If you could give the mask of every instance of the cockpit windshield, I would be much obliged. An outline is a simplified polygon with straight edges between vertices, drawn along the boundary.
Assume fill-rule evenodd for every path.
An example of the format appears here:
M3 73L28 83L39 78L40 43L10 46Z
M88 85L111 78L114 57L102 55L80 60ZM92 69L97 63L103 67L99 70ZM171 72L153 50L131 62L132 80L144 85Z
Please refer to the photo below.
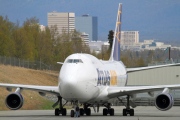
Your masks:
M68 59L66 63L82 63L84 62L80 59Z

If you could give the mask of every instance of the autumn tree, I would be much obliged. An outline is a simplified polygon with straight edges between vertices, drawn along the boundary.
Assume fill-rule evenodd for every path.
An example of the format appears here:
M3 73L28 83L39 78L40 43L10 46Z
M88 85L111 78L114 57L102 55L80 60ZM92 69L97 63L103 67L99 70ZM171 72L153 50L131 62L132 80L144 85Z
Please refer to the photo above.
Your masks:
M15 50L14 45L14 41L12 39L12 33L15 29L15 25L11 22L9 20L6 16L5 18L1 16L0 17L0 55L5 56L14 56L14 48Z

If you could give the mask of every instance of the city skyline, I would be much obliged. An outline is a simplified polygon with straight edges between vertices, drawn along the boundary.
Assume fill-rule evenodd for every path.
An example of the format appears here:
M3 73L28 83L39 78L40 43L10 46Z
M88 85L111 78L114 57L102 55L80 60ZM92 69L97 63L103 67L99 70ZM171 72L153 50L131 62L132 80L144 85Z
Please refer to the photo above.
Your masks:
M98 34L99 34L98 38L101 40L107 40L109 30L114 30L116 19L118 4L121 3L123 4L122 17L122 30L124 31L131 30L135 31L139 31L140 37L140 41L143 41L145 39L155 39L158 41L169 41L180 40L180 10L180 0L157 0L159 1L154 0L148 1L150 0L115 0L111 1L107 0L90 0L92 1L86 0L75 0L77 1L69 0L50 0L52 1L46 0L10 0L12 1L6 0L0 0L0 15L6 17L4 16L8 16L9 20L16 23L17 19L21 24L28 18L34 17L38 18L41 24L47 26L47 13L52 11L63 12L74 12L76 16L80 16L84 14L88 14L91 16L98 16Z

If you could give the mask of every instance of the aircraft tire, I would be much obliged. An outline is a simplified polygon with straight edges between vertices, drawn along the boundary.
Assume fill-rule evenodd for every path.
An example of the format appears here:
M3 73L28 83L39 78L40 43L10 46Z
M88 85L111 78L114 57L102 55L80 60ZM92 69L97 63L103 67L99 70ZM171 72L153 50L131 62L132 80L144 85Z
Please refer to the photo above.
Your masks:
M110 116L114 116L114 109L112 108L110 108L109 111Z
M107 108L104 108L103 111L103 116L107 116L108 112Z
M74 113L75 115L74 110L71 110L71 114L70 112L71 117L74 117Z
M59 111L60 111L57 107L55 110L55 116L59 116Z
M130 116L134 116L134 109L130 109Z
M86 115L89 116L91 115L91 109L89 108L87 108Z
M123 116L127 116L127 109L123 109Z
M84 109L82 108L80 108L80 115L83 116L84 114Z
M64 107L62 110L62 116L66 116L67 115L67 111Z

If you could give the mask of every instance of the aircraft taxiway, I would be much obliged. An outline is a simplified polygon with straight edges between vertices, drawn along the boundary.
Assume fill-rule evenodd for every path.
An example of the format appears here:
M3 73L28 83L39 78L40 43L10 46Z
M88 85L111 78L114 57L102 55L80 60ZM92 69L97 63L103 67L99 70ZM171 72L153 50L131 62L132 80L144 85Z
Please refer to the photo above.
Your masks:
M137 107L135 110L135 116L122 116L122 111L123 107L121 106L119 107L113 107L115 110L115 116L103 116L102 113L102 108L100 108L100 112L98 113L94 113L93 109L91 109L92 115L90 116L82 116L78 118L71 118L69 114L70 114L70 110L67 110L67 116L54 116L54 110L26 110L8 111L0 111L0 120L40 120L50 120L48 119L55 120L65 120L63 119L69 120L74 119L93 120L98 120L96 119L103 120L179 120L180 118L180 108L179 106L175 106L171 109L167 111L161 111L157 110L153 105L152 107L150 106L146 107L146 106Z

